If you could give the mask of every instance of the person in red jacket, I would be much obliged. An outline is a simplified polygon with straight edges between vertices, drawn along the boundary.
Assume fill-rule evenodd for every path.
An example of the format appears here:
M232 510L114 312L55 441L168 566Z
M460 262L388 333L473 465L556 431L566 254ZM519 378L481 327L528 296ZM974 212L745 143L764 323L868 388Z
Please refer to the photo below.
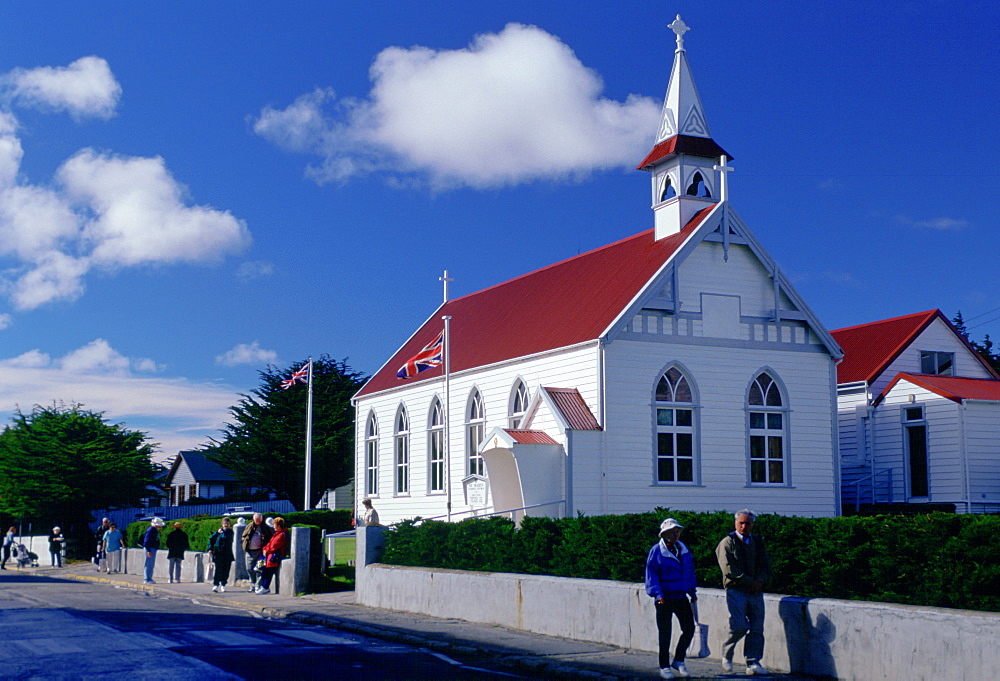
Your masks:
M261 595L270 593L269 587L272 579L280 566L281 561L287 553L289 544L289 533L285 526L284 518L279 517L274 519L274 534L263 548L262 555L266 562L261 579L255 593Z

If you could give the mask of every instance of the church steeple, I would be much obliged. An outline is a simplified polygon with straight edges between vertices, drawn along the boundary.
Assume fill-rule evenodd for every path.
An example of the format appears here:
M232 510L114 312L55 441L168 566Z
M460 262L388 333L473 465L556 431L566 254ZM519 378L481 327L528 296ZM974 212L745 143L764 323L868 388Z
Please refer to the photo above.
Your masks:
M724 166L731 157L712 139L706 116L687 60L683 36L690 29L678 16L668 27L675 33L677 46L660 122L653 149L639 165L638 169L651 171L652 195L656 239L679 232L699 210L726 198L720 195L726 178L717 176L716 165Z

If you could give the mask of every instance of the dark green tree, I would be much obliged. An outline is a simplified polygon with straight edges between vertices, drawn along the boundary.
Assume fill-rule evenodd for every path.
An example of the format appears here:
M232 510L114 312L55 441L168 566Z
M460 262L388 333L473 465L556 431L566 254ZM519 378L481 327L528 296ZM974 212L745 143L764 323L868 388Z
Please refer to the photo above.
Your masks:
M988 333L985 335L983 341L979 342L970 338L963 316L960 309L952 320L952 321L958 331L969 343L991 366L995 371L1000 372L1000 352L994 352L994 344Z
M305 449L308 390L306 384L298 383L285 390L281 384L305 364L300 363L286 369L271 366L260 372L261 385L242 397L238 404L230 408L232 422L227 424L220 440L214 440L205 452L207 457L232 471L243 485L270 490L300 506L304 495ZM324 489L341 486L352 479L354 451L354 411L350 400L368 377L348 367L345 360L333 360L325 354L313 361L313 404L311 505L315 504Z
M90 510L119 506L137 505L148 493L147 486L152 483L155 469L151 461L154 446L142 432L126 430L122 424L108 424L101 413L87 410L80 404L46 406L35 406L28 415L18 411L0 436L0 511L13 517L30 521L38 528L48 523L60 524L66 530L75 526L80 530L91 519Z

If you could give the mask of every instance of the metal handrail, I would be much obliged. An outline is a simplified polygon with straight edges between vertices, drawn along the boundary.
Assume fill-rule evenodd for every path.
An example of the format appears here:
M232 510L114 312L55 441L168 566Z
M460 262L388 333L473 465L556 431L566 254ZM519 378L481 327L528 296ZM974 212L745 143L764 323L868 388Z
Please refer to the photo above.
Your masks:
M513 509L509 509L482 514L475 517L488 517L496 515L510 514L511 520L514 520L514 514L521 511L557 504L565 503L565 499L562 500L540 503ZM419 518L420 522L428 520L435 520L452 517L459 515L470 514L478 512L474 509L460 512L454 512L437 516L425 518Z
M860 486L867 481L871 480L871 502L874 506L876 502L876 486L875 482L878 477L885 474L887 478L886 488L888 492L888 503L892 503L892 468L887 468L860 479L852 483L855 489L855 513L859 512L861 502L860 499Z

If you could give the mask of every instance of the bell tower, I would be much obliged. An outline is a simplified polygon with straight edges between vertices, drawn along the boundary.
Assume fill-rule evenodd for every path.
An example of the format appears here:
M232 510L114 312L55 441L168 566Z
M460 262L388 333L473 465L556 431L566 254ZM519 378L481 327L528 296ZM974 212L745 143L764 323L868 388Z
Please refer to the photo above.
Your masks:
M654 147L637 168L651 173L652 208L654 212L655 238L660 239L679 232L699 210L725 200L725 170L731 170L726 164L731 158L712 138L705 113L687 60L683 36L690 29L678 16L668 27L676 34L676 46L673 64Z

